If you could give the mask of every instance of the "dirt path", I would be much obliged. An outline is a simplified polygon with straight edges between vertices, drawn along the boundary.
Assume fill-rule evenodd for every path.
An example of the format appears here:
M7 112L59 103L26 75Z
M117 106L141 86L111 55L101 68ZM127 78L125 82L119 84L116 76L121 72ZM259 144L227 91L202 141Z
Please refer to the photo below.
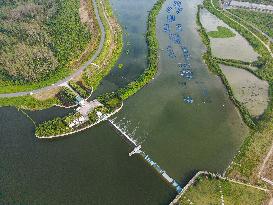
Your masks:
M261 177L261 175L268 160L273 153L273 143L270 150L263 161L263 163L259 170L258 176Z

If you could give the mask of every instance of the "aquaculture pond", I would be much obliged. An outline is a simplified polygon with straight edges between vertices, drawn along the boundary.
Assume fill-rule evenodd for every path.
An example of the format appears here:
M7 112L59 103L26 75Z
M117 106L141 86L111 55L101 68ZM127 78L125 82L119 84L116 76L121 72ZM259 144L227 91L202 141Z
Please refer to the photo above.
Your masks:
M253 61L257 60L258 56L258 55L250 45L246 39L241 36L238 32L231 28L221 20L220 20L215 16L205 9L201 9L201 22L206 30L207 32L214 31L218 31L217 26L221 26L230 30L235 35L234 37L226 38L210 38L212 51L213 55L220 58L235 59L245 61Z
M158 17L157 31L160 44L160 58L158 74L152 82L139 92L127 100L122 111L113 117L114 122L124 129L136 140L142 145L142 149L172 177L183 185L198 170L207 170L217 172L223 172L239 147L245 135L248 131L234 106L230 101L219 78L209 72L201 57L204 50L201 40L196 30L195 17L199 0L187 1L181 1L167 0ZM168 204L176 193L138 154L129 158L128 154L132 149L116 131L113 127L106 122L80 133L56 140L39 140L34 138L34 124L22 113L13 108L0 108L0 168L0 204L19 204L150 204ZM116 66L104 80L93 96L114 90L126 84L137 77L146 67L147 48L145 37L147 14L157 0L110 0L120 23L124 29L124 51ZM67 111L57 108L53 108L48 110L39 112L27 112L35 121L39 122L57 115L64 115Z

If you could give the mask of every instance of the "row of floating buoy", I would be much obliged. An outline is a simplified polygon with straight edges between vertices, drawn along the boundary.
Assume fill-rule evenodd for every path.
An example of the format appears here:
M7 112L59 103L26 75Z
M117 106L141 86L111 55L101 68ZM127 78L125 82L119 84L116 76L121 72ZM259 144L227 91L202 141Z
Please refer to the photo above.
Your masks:
M176 56L172 47L170 46L169 45L166 49L167 52L169 57L172 58L176 58Z

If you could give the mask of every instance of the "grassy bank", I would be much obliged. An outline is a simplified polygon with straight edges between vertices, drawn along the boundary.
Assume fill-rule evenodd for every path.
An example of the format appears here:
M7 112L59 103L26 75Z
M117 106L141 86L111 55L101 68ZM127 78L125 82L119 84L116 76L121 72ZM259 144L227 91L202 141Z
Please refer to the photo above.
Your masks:
M228 94L230 98L236 106L237 107L238 107L241 114L245 123L250 127L253 128L255 127L255 124L250 114L246 108L235 98L233 92L229 83L222 71L218 63L213 58L210 44L210 40L208 35L200 20L200 13L202 6L201 7L199 4L196 18L196 22L199 28L198 30L200 35L203 42L207 48L207 51L203 54L203 58L209 69L210 70L218 75L221 79L227 90Z
M272 98L273 90L272 67L269 66L272 65L272 58L263 44L247 30L224 15L219 11L216 10L211 4L211 0L205 0L204 3L205 7L212 13L222 20L237 31L248 40L248 41L253 47L261 56L260 62L255 62L262 66L256 71L250 71L261 79L268 81L270 86L269 93L270 102L268 107L264 114L256 124L255 130L252 130L250 134L246 138L238 153L235 157L231 165L228 169L226 174L228 176L241 181L258 185L262 185L263 184L258 177L258 172L261 165L265 156L270 149L273 139L273 113ZM244 67L248 64L241 62L236 62L228 61L221 59L215 59L211 61L210 56L207 52L205 55L206 61L207 61L213 64L213 62L231 64L229 63L240 64ZM209 46L209 40L202 28L200 33L205 44ZM213 1L217 8L218 1L214 0Z
M148 47L148 65L143 74L142 74L134 81L130 83L124 88L119 89L118 92L119 96L124 100L133 95L142 88L153 79L157 72L158 64L158 43L156 35L156 18L161 9L163 4L166 0L158 0L153 7L149 13L147 23L147 28L146 39Z
M54 98L46 100L38 100L35 98L31 96L23 96L25 97L20 97L4 98L0 98L0 107L3 106L13 106L28 110L40 110L44 109L49 108L55 105L60 104L60 101L56 98Z
M109 0L104 0L102 6L97 0L97 4L99 9L99 14L102 20L105 30L106 35L105 36L105 43L101 52L97 59L94 62L97 66L92 65L88 67L82 76L82 80L85 85L90 88L92 87L95 90L98 86L103 78L107 75L114 66L119 58L122 51L123 45L123 33L116 20L113 14ZM103 11L104 9L109 21L113 23L112 27L108 24L107 20L104 15Z
M261 205L265 203L269 198L268 194L264 191L254 188L232 182L226 180L213 178L209 176L199 176L194 184L184 193L180 199L179 204L180 205L201 204L205 205L212 204L222 204L222 199L225 204L229 204L252 205Z

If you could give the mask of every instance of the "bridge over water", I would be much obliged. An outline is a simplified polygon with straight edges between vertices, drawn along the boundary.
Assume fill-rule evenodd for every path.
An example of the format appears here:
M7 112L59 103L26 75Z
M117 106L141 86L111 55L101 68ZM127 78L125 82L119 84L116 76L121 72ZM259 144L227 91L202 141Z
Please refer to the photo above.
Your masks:
M135 154L140 154L146 162L156 170L158 174L160 174L171 186L175 188L178 193L180 193L182 190L181 186L172 178L168 175L166 171L161 168L156 162L152 160L152 158L143 151L141 149L141 145L137 143L137 141L133 139L132 138L129 134L127 134L125 129L120 128L113 120L109 119L108 122L120 133L122 137L124 137L127 142L134 148L133 151L129 153L129 156L131 156Z

